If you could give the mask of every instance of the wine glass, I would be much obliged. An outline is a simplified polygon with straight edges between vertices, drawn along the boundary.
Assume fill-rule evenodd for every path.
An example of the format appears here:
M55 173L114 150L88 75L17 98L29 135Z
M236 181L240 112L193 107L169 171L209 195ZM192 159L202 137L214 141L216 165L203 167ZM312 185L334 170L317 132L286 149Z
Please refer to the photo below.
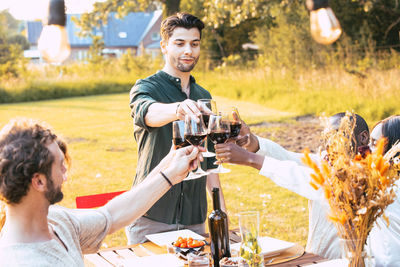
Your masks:
M173 130L172 134L173 142L173 143L177 149L191 145L190 144L184 137L184 131L185 123L183 120L179 120L177 121L173 121L173 126L172 124Z
M230 122L222 119L222 116L211 115L210 117L208 131L208 135L211 141L215 144L220 144L225 143L227 139L229 139L231 131L230 128ZM216 170L211 171L214 173L227 173L231 171L231 170L223 167L221 162Z
M199 108L203 116L205 127L208 128L209 120L209 116L212 114L216 114L217 112L216 102L214 100L210 99L198 99L197 102ZM210 152L208 150L208 145L207 136L206 138L205 145L206 151L202 153L203 157L214 157L216 153Z
M184 137L191 145L195 146L199 146L203 144L205 139L207 135L207 130L205 127L202 115L198 118L196 116L190 115L186 115L185 118L185 122ZM201 167L200 162L198 162L198 167L194 174L204 176L204 175L208 175L210 173L204 171Z
M222 115L224 120L228 120L230 123L230 138L234 138L233 139L237 138L240 132L241 128L241 120L240 115L237 108L233 106L232 106L227 109L226 109L220 114Z
M173 129L172 133L173 143L176 148L177 149L185 147L190 145L190 143L185 139L184 135L185 125L185 121L181 120L177 120L179 121L174 121L172 125ZM190 180L199 178L203 176L204 175L197 175L192 172L190 172L186 178L183 180Z

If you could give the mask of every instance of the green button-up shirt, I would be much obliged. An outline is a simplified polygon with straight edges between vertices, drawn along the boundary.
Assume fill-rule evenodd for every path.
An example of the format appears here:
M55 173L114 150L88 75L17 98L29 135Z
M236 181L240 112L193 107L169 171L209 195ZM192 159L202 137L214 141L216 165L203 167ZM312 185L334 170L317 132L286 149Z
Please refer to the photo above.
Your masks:
M180 78L174 77L162 71L158 71L157 73L144 79L138 80L131 90L130 95L130 104L134 125L134 135L138 145L138 161L134 185L136 185L143 181L155 166L167 155L170 150L172 142L172 122L162 127L150 127L145 124L145 117L150 105L157 102L162 103L173 103L183 101L187 99L186 94L182 92ZM206 176L198 179L186 181L173 186L163 197L152 206L144 216L153 220L169 224L179 223L185 225L190 225L203 223L206 219L207 213L206 184ZM211 99L210 93L196 83L194 78L190 76L190 94L189 98L195 101L199 99ZM212 168L216 167L213 164L215 158L205 159L202 166ZM213 152L213 146L209 143L209 149Z

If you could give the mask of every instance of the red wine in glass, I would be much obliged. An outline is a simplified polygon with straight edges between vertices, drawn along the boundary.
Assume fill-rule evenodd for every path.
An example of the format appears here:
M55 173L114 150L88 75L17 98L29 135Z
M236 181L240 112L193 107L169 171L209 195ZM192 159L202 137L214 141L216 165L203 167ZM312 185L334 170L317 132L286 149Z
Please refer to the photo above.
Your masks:
M204 123L206 128L208 128L210 114L202 114Z
M184 138L180 137L174 137L173 139L173 143L176 147L177 149L188 146L191 144Z
M185 139L191 144L195 146L198 146L202 144L207 135L205 134L199 134L201 135L193 134L185 134Z
M208 136L213 143L220 144L225 143L225 142L228 138L229 140L230 134L229 132L220 132L216 131L218 132L211 132Z
M240 132L241 127L241 123L235 122L230 122L230 138L234 138L238 136Z

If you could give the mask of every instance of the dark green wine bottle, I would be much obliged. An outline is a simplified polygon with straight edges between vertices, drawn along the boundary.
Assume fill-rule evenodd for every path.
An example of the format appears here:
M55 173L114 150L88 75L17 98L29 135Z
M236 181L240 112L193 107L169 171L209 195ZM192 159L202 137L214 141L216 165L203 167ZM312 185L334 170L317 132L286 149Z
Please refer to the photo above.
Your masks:
M225 212L221 211L220 205L219 188L212 188L213 210L210 214L208 218L209 228L211 243L211 252L214 264L215 267L219 267L219 261L224 257L231 257L230 250L229 237L228 218Z

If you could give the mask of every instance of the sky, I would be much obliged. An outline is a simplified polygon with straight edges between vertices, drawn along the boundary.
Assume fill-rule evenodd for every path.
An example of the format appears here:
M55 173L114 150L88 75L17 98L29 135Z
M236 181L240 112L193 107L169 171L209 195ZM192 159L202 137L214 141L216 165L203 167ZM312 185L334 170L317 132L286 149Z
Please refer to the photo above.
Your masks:
M49 0L0 0L0 10L8 9L11 14L17 19L22 20L32 20L41 19L45 16ZM99 1L105 1L103 0L65 0L66 10L67 13L81 13L90 11L93 7L93 3Z

